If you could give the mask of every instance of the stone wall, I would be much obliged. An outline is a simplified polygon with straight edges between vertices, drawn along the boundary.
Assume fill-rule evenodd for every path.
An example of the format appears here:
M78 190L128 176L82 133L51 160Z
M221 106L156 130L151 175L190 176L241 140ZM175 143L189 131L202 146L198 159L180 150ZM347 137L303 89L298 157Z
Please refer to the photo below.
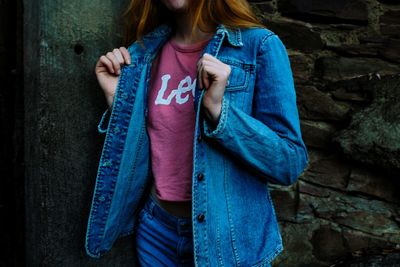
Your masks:
M310 162L297 183L290 187L270 186L283 235L285 251L274 261L274 266L328 266L345 262L349 263L362 257L365 265L356 266L372 266L368 258L377 257L381 264L373 266L393 266L395 254L399 263L400 239L400 197L398 191L400 183L400 0L338 0L334 1L296 0L273 0L269 1L251 1L258 15L266 26L280 36L288 50L294 75L303 137L309 150Z

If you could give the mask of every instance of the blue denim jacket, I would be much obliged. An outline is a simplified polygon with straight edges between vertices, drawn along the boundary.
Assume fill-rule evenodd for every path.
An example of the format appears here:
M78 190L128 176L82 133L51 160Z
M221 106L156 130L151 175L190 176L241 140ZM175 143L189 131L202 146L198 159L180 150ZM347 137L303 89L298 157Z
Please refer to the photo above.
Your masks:
M193 149L192 198L192 213L195 266L267 266L284 249L273 204L268 187L269 183L292 185L308 164L308 152L302 139L291 67L285 47L277 35L265 28L253 28L249 29L229 28L221 24L204 51L231 66L231 72L222 102L222 111L218 124L213 129L204 116L201 103L204 92L196 85L194 103L196 115ZM120 75L112 108L105 111L98 125L98 131L106 134L98 169L87 229L85 244L87 254L97 259L110 250L117 239L134 233L136 220L151 180L149 137L146 130L147 110L147 91L150 78L150 70L154 57L172 33L170 26L162 25L144 37L144 47L136 42L128 47L132 60L130 65L124 65Z

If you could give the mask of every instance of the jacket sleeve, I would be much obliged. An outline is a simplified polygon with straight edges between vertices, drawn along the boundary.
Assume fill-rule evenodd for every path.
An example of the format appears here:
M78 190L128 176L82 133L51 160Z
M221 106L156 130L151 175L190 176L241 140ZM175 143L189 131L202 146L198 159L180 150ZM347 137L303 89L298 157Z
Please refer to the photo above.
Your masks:
M230 104L227 97L223 96L221 114L217 126L213 128L207 119L203 119L203 130L206 137L214 139L236 157L260 174L266 181L277 184L286 185L292 185L304 170L308 162L308 153L301 135L299 117L296 102L296 96L291 68L286 49L284 45L276 34L267 35L262 41L257 57L256 76L253 104L253 114L249 115L240 109Z

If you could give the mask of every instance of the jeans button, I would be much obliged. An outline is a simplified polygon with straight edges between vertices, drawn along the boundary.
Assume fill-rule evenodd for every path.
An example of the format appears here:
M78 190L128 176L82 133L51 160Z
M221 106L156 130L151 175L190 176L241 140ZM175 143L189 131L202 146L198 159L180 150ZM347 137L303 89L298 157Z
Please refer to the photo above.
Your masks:
M202 213L197 216L198 221L203 222L205 218L205 215Z

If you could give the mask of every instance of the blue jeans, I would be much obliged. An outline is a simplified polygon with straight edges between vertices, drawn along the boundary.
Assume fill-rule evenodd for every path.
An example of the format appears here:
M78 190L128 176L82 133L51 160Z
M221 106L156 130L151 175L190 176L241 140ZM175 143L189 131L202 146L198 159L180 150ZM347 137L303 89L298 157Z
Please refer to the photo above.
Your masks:
M185 217L178 217L171 214L157 204L151 193L139 214L138 219L135 237L135 244L139 266L142 267L174 266L185 267L194 266L193 249L192 226L191 218Z

